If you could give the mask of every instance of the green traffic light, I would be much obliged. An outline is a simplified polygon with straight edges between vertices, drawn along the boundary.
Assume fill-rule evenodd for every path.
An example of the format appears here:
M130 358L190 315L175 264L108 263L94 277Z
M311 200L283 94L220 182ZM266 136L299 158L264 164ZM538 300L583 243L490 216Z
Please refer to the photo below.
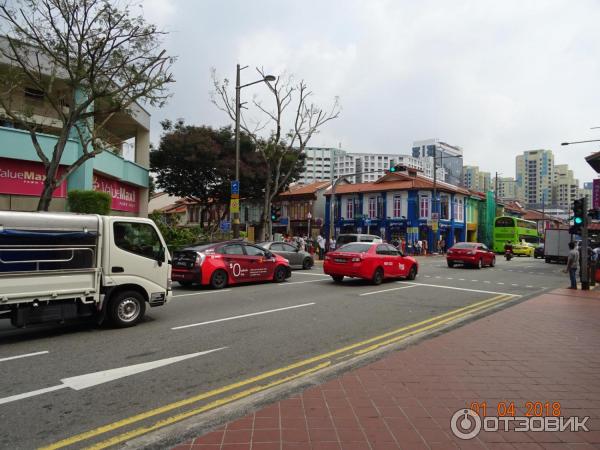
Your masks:
M583 223L583 219L580 217L574 217L574 223L577 225L579 225Z
M396 167L392 167L388 170L391 172L395 172L396 171Z

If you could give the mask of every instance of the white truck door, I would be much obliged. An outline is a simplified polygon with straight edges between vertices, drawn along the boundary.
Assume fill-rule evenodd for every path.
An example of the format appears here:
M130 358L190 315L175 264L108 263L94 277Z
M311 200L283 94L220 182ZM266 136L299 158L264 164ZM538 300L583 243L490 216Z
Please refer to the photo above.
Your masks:
M110 253L107 270L112 282L116 285L131 283L143 287L146 291L151 304L162 304L167 298L168 281L170 267L168 263L168 253L155 227L151 224L146 222L115 218L110 221Z

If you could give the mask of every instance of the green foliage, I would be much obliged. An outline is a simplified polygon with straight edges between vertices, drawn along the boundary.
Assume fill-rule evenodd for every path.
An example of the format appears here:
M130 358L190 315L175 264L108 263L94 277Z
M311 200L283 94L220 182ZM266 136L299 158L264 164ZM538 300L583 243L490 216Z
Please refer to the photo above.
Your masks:
M108 193L90 190L71 190L68 194L68 207L71 212L107 215L110 213L110 209L112 198Z

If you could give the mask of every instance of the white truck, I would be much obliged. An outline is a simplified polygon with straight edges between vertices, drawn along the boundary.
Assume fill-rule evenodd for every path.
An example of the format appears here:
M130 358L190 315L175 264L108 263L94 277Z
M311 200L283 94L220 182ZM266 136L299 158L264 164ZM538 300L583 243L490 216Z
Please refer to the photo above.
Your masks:
M151 220L143 218L61 213L39 213L0 211L0 318L10 319L14 326L21 327L31 324L63 321L84 317L94 317L100 323L108 318L116 328L132 326L142 320L147 304L153 307L163 305L171 298L171 261L165 242L158 229Z
M545 231L544 248L544 254L545 262L548 263L555 262L566 263L568 256L570 250L568 246L572 239L571 235L567 229L548 229Z

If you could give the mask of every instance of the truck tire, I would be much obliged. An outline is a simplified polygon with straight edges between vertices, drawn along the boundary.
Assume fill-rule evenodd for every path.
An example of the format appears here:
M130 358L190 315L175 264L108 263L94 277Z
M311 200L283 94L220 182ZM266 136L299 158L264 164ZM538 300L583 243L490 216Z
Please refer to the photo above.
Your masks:
M135 291L123 291L117 293L112 297L108 306L108 313L111 323L118 328L124 328L136 325L144 316L146 307L145 300L141 294Z

